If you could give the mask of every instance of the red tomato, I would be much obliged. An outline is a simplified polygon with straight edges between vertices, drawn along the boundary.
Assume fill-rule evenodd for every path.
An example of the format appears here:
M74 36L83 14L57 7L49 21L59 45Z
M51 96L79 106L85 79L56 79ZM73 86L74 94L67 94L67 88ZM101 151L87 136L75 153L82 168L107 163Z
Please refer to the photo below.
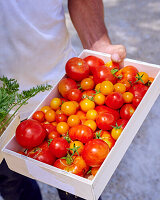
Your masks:
M53 165L53 164L55 161L55 156L53 156L49 150L49 146L47 141L44 141L42 144L32 149L27 152L27 156L37 160L43 162L47 164Z
M136 80L136 76L138 72L138 70L133 66L127 66L119 70L116 74L117 78L118 76L119 78L118 82L123 83L126 87L127 90L135 83L137 79Z
M36 113L35 111L32 117L35 121L36 120L40 122L44 122L45 118L45 116L44 112L40 111L36 111Z
M118 119L116 123L117 123L118 126L120 126L122 127L120 128L124 129L128 122L128 120L126 119ZM122 125L123 126L121 126L121 125Z
M82 96L82 92L78 89L72 89L68 92L67 97L70 101L78 101L79 102L81 100Z
M88 56L82 60L86 61L89 67L89 69L92 75L94 70L94 69L105 64L103 60L95 56Z
M78 126L71 127L69 131L69 138L70 136L71 140L75 141L76 140L82 141L80 142L85 143L92 139L93 139L94 135L92 129L89 127L85 125L76 125Z
M124 104L120 110L120 115L122 119L126 119L129 120L135 111L135 107L131 104L125 104L125 106Z
M147 91L148 89L148 87L143 84L139 83L134 85L130 88L129 92L131 92L134 96L135 97L139 98L143 98L143 97Z
M55 138L51 143L49 147L50 152L56 157L59 158L66 156L69 146L69 143L63 138L62 138L58 137L60 138Z
M29 119L24 121L19 124L16 130L16 139L17 141L22 147L27 148L32 148L36 146L40 145L46 136L46 132L41 123L37 121L32 119Z
M65 67L66 73L68 76L69 77L74 80L77 81L81 81L83 79L88 77L89 75L89 67L87 63L82 59L77 57L73 57L75 58L72 58L67 62Z
M48 134L48 139L53 139L61 136L60 135L57 131L53 131Z
M99 129L106 130L111 130L113 125L114 127L116 122L114 115L110 113L104 113L106 112L102 113L104 112L100 113L96 119L96 122Z
M96 93L94 90L86 90L88 91L84 91L82 94L82 98L89 98L89 99L93 98Z
M73 156L72 159L73 157L73 162L72 160L71 164L66 162L68 161L65 159L61 159L61 158L56 160L55 164L54 162L54 167L56 167L66 171L80 176L84 176L86 172L87 172L89 168L86 164L84 160L81 156Z
M56 131L56 127L51 124L42 124L48 135L50 132Z
M69 78L65 78L61 80L58 85L58 89L60 94L65 98L67 98L68 92L72 89L77 89L77 83L73 80Z
M98 112L98 114L102 112L105 112L113 114L115 118L115 120L118 120L120 117L119 112L116 110L110 108L104 105L100 105L102 106L98 106L94 109Z
M105 102L105 104L109 107L113 109L118 109L123 105L124 101L121 93L115 92L114 92L110 94L106 97Z
M95 83L96 84L100 83L104 81L110 81L114 84L116 81L116 79L111 72L110 69L105 66L100 66L96 68L95 69L93 73L93 79Z
M132 103L136 108L138 106L142 99L142 97L133 97Z
M110 61L108 62L104 65L110 69L110 70L117 69L119 70L120 66L119 63L113 62L114 61Z
M67 120L67 116L64 114L57 114L56 117L56 121L57 123L62 122L66 122Z
M107 156L109 152L109 148L107 144L107 143L100 139L92 139L94 140L90 140L89 142L85 144L84 149L82 153L82 156L88 166L95 167L99 167L103 162Z

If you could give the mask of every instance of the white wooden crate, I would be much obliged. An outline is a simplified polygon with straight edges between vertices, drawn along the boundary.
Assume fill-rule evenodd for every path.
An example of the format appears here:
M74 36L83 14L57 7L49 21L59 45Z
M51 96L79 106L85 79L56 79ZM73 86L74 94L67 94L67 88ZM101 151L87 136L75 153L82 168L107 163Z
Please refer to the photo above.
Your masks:
M103 191L129 146L147 115L160 93L160 66L155 65L139 61L128 59L124 59L124 66L131 65L135 66L139 71L143 71L147 72L151 76L156 78L150 87L125 128L116 143L103 163L101 167L96 175L93 180L89 180L48 165L27 157L15 152L21 150L21 147L17 143L14 136L3 149L3 154L8 164L9 168L19 173L32 178L48 184L71 193L81 197L88 200L97 200ZM89 55L94 55L101 58L106 62L110 60L110 55L105 54L88 50L84 50L79 57L83 58ZM49 105L52 98L58 96L58 90L56 86L45 99L33 112L33 113L40 108L45 105Z

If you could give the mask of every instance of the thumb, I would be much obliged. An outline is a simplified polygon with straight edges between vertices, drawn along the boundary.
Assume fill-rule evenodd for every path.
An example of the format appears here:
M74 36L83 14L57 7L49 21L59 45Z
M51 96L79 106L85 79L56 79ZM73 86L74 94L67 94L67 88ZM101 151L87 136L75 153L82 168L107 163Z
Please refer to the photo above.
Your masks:
M111 55L111 59L113 62L120 63L122 60L118 53L114 53Z

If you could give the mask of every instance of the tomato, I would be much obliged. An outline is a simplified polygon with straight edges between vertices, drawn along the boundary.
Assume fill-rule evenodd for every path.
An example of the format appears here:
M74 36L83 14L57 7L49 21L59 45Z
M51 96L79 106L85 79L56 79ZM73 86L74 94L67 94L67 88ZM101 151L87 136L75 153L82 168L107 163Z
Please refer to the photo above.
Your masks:
M84 147L83 143L79 141L72 141L70 144L70 148L69 148L71 153L75 155L81 155L82 151L83 151Z
M99 114L96 120L97 125L99 129L106 130L111 130L112 128L112 126L114 126L116 121L114 115L110 113L107 113L103 112Z
M76 140L82 141L80 142L85 143L92 139L94 135L92 129L89 127L85 125L76 125L78 126L74 126L69 129L69 138L70 136L71 140L75 141Z
M51 107L49 106L43 106L41 109L41 111L45 113L49 110L51 110Z
M62 138L58 137L60 138L55 138L51 143L49 146L49 149L52 154L53 155L58 158L60 158L66 156L69 146L69 143L63 138Z
M58 110L60 107L62 103L61 99L59 98L53 98L50 103L50 107L54 110Z
M94 100L97 105L103 105L105 101L105 95L101 93L97 93L94 97Z
M109 107L113 109L118 109L123 105L124 101L121 93L115 92L114 92L110 94L106 97L105 104Z
M133 97L132 105L133 104L136 108L138 106L142 99L142 97Z
M120 115L119 117L119 112L116 110L110 108L104 105L100 105L102 106L96 106L95 110L96 110L98 114L102 112L105 112L113 114L116 120L119 119Z
M71 162L67 163L67 159L61 159L61 158L56 160L55 164L54 162L54 167L56 167L66 171L80 176L84 176L87 171L88 171L88 167L85 162L83 158L80 156L73 156L73 160Z
M94 177L97 173L100 167L92 167L91 172L91 173Z
M82 80L80 85L82 86L80 87L84 90L92 90L94 87L94 82L92 78L86 78Z
M95 87L95 91L100 92L101 83L98 83Z
M19 124L16 130L16 139L17 141L22 147L27 148L32 148L36 146L37 146L42 143L42 142L46 136L46 132L41 123L37 121L32 119L27 119L29 120L25 120Z
M67 98L68 92L72 89L77 89L77 83L73 80L69 78L65 78L61 80L60 81L58 85L58 87L59 93L63 96L61 97Z
M117 77L119 78L118 81L119 82L125 85L126 86L126 90L128 90L131 86L132 85L136 82L136 76L138 72L137 68L136 68L133 66L127 66L119 70L116 74Z
M77 57L76 57L69 59L68 62L67 62L65 67L66 73L68 76L69 77L74 80L77 81L81 81L83 79L88 77L89 75L89 67L87 63L82 59Z
M93 79L95 83L96 84L100 83L104 81L109 81L113 83L114 84L116 80L116 79L111 72L110 69L105 66L100 66L96 68L95 69L93 73Z
M57 114L56 117L56 121L57 123L62 122L66 122L67 120L67 116L64 114Z
M76 115L71 115L70 117L69 115L67 122L70 127L72 127L80 124L80 120L78 116Z
M118 119L116 123L117 123L118 126L121 126L122 129L124 129L128 122L128 120L126 119Z
M58 123L56 129L57 127L57 132L61 134L61 135L65 135L69 129L69 127L67 123L65 122L60 122Z
M96 119L98 115L97 111L95 110L89 110L86 114L86 118L92 120L96 120Z
M85 125L89 127L94 131L96 130L97 126L95 121L93 120L87 120L84 122L84 126Z
M115 144L115 141L111 135L108 131L102 131L101 134L101 139L108 144L110 150Z
M69 90L67 95L67 99L71 101L78 101L79 102L82 98L82 92L78 89L73 89Z
M78 110L76 114L80 120L82 120L86 119L86 113L80 110L79 111Z
M55 121L56 117L56 114L54 110L49 110L45 113L45 117L46 121L51 122Z
M48 134L54 131L56 131L56 127L51 124L43 124L43 126L47 133Z
M86 61L89 67L90 72L93 73L94 69L105 64L103 60L95 56L89 56L85 58L82 60Z
M48 134L48 139L53 139L57 137L60 137L60 135L57 131L53 131Z
M117 92L122 93L123 94L126 90L126 88L124 84L120 83L116 83L114 86L114 91Z
M82 94L82 98L86 98L89 99L87 98L91 99L93 98L93 96L97 93L93 90L86 90L88 91L84 91Z
M43 111L38 111L34 112L34 113L32 117L32 119L36 120L40 122L44 122L45 118L45 115Z
M121 134L123 130L122 128L115 128L117 127L113 128L111 132L111 136L116 140L118 139Z
M75 114L77 110L76 106L73 102L69 101L70 102L64 102L61 107L62 112L66 115L68 116L73 115Z
M82 156L88 166L95 167L99 167L103 162L107 156L109 152L109 148L108 146L103 140L99 139L94 139L92 140L91 140L87 143L85 144L84 149L82 153Z
M144 96L148 89L148 87L142 84L138 84L140 83L134 85L130 88L129 92L131 92L134 96L135 97L142 98Z
M88 99L83 99L80 103L81 110L85 112L86 112L95 108L95 103L92 101Z
M154 78L153 77L149 77L148 80L149 81L145 84L149 87L151 85L154 80Z
M55 156L53 156L49 150L49 146L47 142L48 141L44 141L42 144L32 149L27 152L27 156L42 162L50 165L53 165L55 161Z
M120 110L120 115L122 119L126 119L129 120L135 111L135 107L131 104L125 104L125 106L124 104Z
M133 99L134 96L133 95L131 92L126 92L122 94L124 102L125 103L131 103Z
M147 73L145 72L138 72L136 77L137 79L138 84L139 83L146 84L148 81L149 77Z
M111 70L114 69L118 69L118 71L120 67L119 63L113 62L114 61L110 61L106 63L105 66Z
M100 90L102 94L107 95L111 94L113 92L114 88L113 84L111 83L113 82L107 81L103 81L100 86Z

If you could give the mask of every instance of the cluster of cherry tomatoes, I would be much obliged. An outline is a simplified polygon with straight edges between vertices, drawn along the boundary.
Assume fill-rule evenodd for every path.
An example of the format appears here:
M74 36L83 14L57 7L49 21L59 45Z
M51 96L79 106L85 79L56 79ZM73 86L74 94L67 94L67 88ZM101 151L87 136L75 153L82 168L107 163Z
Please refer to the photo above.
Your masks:
M68 60L65 67L66 71L66 78L62 79L58 84L58 88L60 96L52 99L49 105L44 106L33 114L32 118L21 122L16 131L16 138L19 144L25 148L24 155L54 166L56 167L81 176L86 177L90 174L94 176L112 148L128 122L154 79L145 72L139 72L137 68L133 66L126 66L120 69L120 65L111 61L106 63L100 58L93 56L89 56L83 59L75 57Z

